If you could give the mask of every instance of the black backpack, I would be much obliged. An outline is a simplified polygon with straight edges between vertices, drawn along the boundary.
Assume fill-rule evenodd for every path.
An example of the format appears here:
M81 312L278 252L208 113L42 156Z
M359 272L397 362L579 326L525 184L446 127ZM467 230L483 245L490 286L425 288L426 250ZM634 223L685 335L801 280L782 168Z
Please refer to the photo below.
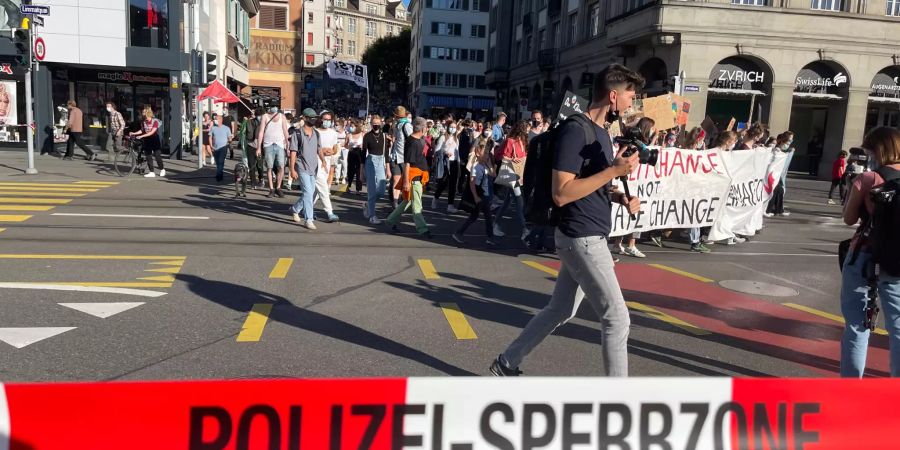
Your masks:
M526 218L529 223L540 226L557 225L559 212L552 198L552 175L559 133L563 125L570 121L578 123L583 130L586 144L592 144L597 138L592 126L592 121L582 114L578 114L570 117L550 130L535 137L530 141L523 177L523 194L526 204Z
M900 276L900 170L887 167L882 167L876 171L885 180L884 184L872 189L870 195L874 204L874 212L868 224L867 240L874 261L882 271L892 276Z

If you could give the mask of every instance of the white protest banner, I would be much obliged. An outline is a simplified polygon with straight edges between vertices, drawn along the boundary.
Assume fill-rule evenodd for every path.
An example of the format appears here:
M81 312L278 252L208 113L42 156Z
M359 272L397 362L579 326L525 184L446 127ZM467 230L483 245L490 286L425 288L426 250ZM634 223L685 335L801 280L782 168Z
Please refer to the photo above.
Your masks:
M660 229L711 227L722 215L731 180L721 158L722 153L718 150L689 150L669 148L659 150L659 158L656 166L642 165L629 176L628 183L631 195L641 199L641 211L633 221L624 206L613 204L611 236L620 236L635 232L643 232ZM621 192L625 192L618 179L615 184Z
M729 190L724 213L711 229L708 239L716 241L732 238L737 234L751 236L761 229L763 214L775 188L779 182L785 163L787 154L780 152L773 153L769 148L757 148L752 150L722 152L721 157L731 179Z
M327 73L329 77L336 79L342 79L352 81L357 85L364 88L368 88L367 67L368 66L335 60L330 60L327 64Z

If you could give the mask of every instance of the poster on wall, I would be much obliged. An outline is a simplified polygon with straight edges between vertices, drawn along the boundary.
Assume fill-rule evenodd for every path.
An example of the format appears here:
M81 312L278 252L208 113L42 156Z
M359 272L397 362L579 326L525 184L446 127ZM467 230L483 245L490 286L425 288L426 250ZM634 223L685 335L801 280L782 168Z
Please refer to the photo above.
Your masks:
M6 30L19 28L23 17L20 12L21 0L0 0L0 30Z
M13 125L18 124L16 94L16 81L0 81L0 125Z

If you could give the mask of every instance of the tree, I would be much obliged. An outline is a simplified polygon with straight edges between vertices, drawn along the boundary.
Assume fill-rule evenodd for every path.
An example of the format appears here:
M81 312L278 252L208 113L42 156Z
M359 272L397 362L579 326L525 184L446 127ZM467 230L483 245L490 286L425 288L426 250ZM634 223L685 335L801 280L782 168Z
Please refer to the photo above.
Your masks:
M367 66L369 79L370 95L374 101L372 107L373 111L384 110L395 104L404 102L408 89L409 77L411 32L409 28L405 28L397 35L390 35L379 38L369 47L362 56L362 64ZM393 83L394 89L390 90Z

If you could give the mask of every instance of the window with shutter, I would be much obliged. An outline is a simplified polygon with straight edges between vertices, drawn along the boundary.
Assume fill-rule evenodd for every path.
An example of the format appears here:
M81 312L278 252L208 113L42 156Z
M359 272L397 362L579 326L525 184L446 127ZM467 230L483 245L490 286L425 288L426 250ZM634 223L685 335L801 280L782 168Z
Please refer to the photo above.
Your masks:
M261 5L258 17L258 28L264 29L287 30L287 7L283 6L269 5Z

